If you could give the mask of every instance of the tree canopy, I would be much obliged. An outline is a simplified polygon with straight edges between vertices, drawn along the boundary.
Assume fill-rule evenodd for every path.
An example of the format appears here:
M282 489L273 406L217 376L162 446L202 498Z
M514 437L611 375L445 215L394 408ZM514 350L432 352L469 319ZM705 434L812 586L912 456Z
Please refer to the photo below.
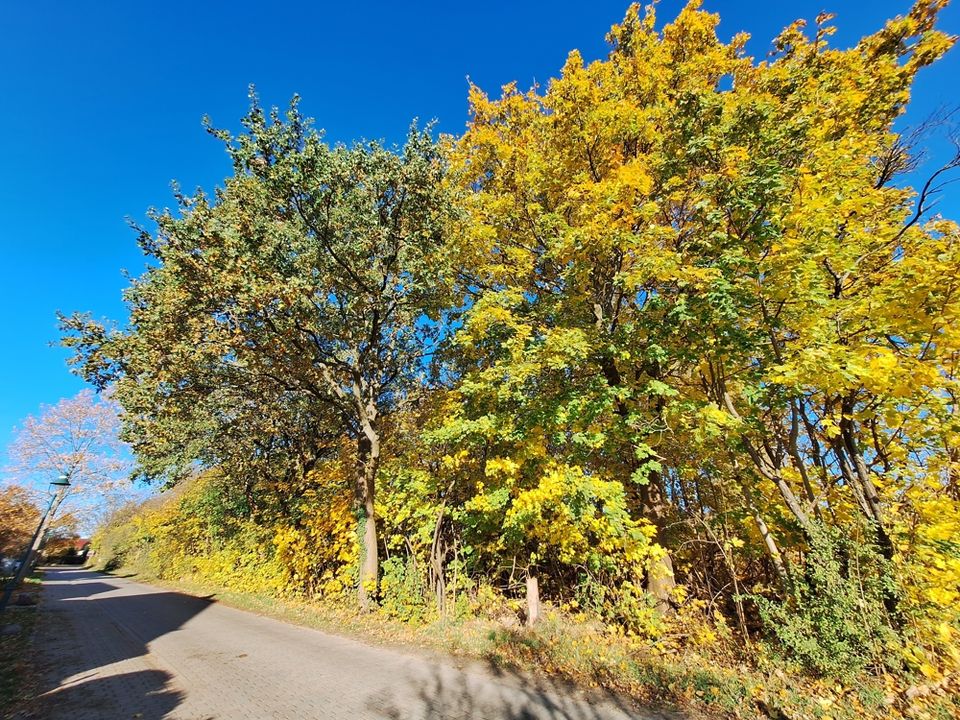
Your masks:
M156 264L126 292L131 313L129 330L110 333L83 317L65 320L85 356L85 371L100 387L113 386L128 415L125 438L133 445L146 476L177 480L197 462L248 472L252 463L293 463L308 468L342 435L356 441L356 493L366 552L361 576L376 583L378 542L374 504L382 415L404 403L416 391L440 336L451 291L444 268L444 229L453 206L443 179L446 166L428 132L412 127L405 148L396 153L375 143L330 148L299 113L296 98L285 115L264 113L254 96L241 136L209 128L226 145L235 173L213 197L178 195L179 211L154 213L156 232L141 231L140 246Z
M943 2L925 0L847 50L831 46L832 16L823 13L809 32L800 21L784 30L763 62L746 55L744 34L725 43L716 36L719 19L692 2L671 22L659 27L654 11L633 6L609 34L610 56L591 63L572 52L557 79L526 91L508 84L497 99L472 86L470 123L462 136L436 141L415 126L400 150L372 143L330 148L297 110L265 112L254 98L241 135L210 129L227 147L234 173L213 195L178 196L178 210L156 213L139 240L153 266L127 290L130 324L114 331L81 315L63 319L79 371L101 387L113 387L144 476L174 481L201 464L263 504L295 495L296 505L253 520L278 523L277 559L326 581L352 571L362 599L393 610L433 598L442 613L469 584L514 597L524 577L552 603L584 609L625 632L654 636L691 607L733 626L744 643L761 634L807 673L846 678L905 667L942 678L960 663L960 512L958 399L960 236L957 224L932 213L932 201L960 157L949 157L916 189L904 181L918 167L912 135L896 130L917 73L949 50L954 40L934 27ZM342 486L352 485L356 552L345 550ZM309 554L325 537L334 549L320 559Z

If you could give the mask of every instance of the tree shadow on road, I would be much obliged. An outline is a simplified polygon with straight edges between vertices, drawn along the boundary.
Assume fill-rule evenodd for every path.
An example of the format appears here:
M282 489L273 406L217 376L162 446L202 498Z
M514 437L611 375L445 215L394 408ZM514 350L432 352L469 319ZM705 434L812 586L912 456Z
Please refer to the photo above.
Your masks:
M81 585L71 586L69 593L64 597L59 599L66 600L80 600L88 598L92 596L109 592L116 590L116 586L102 582L86 582ZM48 582L44 584L48 587L53 583Z
M138 718L144 720L160 720L166 717L182 702L183 694L169 686L173 677L161 670L142 670L103 677L81 677L47 692L39 697L36 710L42 718L67 717L83 720L98 718ZM131 690L135 687L136 696L131 698Z
M50 572L42 606L38 649L45 665L36 718L47 720L101 720L124 719L157 720L180 717L190 704L176 678L150 662L150 642L181 629L212 605L209 599L132 584L90 571L65 569ZM385 720L443 719L538 720L689 720L689 715L640 709L625 697L598 690L587 695L563 680L530 676L493 664L475 664L463 671L444 661L429 662L404 656L390 658L368 649L364 654L376 669L358 696L340 702L336 689L323 688L324 717L350 717L349 712L362 709L363 716ZM348 674L330 675L336 682L353 683ZM312 684L299 685L301 692L313 692ZM192 713L189 720L205 720Z
M563 680L532 676L502 668L491 662L485 667L478 666L472 671L462 671L441 665L433 665L428 672L414 673L406 685L372 697L368 701L367 708L375 717L387 720L452 720L481 718L495 720L690 720L693 716L675 711L639 708L631 699L606 690L584 691Z
M139 577L139 573L134 572L130 572L121 574L119 573L106 570L100 571L105 575L106 575L112 578L125 579L129 579Z
M162 720L182 703L184 697L170 674L149 665L146 659L149 643L159 637L175 631L210 606L212 600L178 593L144 588L135 590L111 583L109 576L80 569L58 569L48 572L36 642L41 684L33 712L35 717L50 719L90 720L104 718L138 718L142 720Z

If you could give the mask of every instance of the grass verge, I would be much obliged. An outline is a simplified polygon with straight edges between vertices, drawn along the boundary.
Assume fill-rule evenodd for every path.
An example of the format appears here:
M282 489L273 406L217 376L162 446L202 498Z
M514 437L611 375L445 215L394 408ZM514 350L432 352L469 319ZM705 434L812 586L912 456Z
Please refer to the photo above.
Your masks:
M20 593L38 596L41 589L39 574L26 579L21 587L14 594L9 607L0 617L0 627L3 631L0 635L0 718L8 719L16 716L20 709L35 693L35 669L31 660L31 655L33 632L37 622L37 605L18 606L13 604Z

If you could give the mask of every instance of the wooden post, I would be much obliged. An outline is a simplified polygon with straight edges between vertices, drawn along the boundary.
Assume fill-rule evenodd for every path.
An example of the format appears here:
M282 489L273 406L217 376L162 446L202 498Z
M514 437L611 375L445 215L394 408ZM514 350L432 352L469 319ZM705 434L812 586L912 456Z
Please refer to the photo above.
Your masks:
M538 620L540 616L540 603L538 582L537 577L528 571L526 582L527 620L527 626L532 627Z

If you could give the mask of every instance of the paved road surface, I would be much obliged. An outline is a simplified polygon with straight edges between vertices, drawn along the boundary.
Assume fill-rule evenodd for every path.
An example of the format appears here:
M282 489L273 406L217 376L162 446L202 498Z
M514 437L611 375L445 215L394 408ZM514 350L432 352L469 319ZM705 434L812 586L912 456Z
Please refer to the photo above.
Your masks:
M232 609L207 600L79 569L51 569L46 572L39 645L46 678L39 713L46 720L246 720L302 720L323 719L366 720L434 718L508 720L587 720L664 717L635 711L626 703L611 696L589 700L560 686L526 680L477 665L465 670L452 665L361 643Z

